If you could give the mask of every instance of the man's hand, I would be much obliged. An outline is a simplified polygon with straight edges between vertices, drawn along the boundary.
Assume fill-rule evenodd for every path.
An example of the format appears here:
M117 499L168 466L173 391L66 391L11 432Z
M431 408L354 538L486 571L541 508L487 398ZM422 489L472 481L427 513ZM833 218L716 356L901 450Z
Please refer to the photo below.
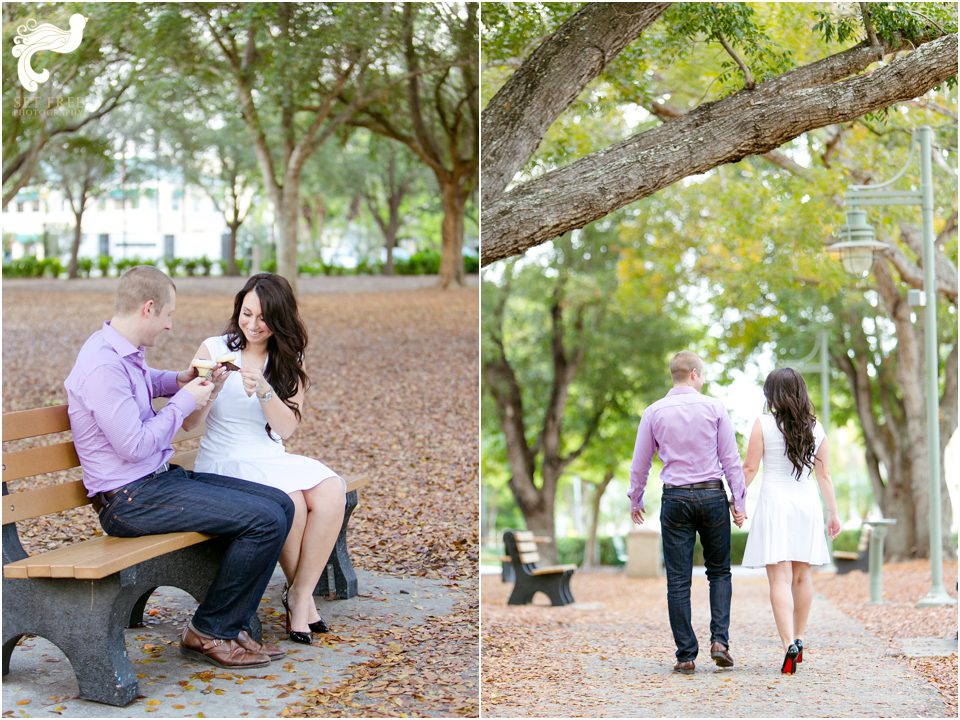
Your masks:
M203 408L209 400L214 387L214 383L205 380L201 378L197 377L185 385L184 389L188 391L193 397L196 403L197 410Z
M742 528L743 523L746 518L745 511L741 513L737 511L731 503L730 510L734 520L734 522L738 528Z
M635 524L642 525L644 521L643 515L645 511L642 507L636 507L631 510L631 518Z
M196 367L191 366L186 370L184 370L177 373L177 379L178 389L182 389L195 378L198 377L198 372Z

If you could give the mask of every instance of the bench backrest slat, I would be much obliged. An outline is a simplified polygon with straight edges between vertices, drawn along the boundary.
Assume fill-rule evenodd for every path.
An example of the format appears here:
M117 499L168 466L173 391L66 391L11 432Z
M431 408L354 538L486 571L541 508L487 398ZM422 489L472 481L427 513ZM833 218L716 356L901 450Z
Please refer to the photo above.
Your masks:
M42 474L78 467L80 463L73 442L69 441L62 443L16 451L2 453L3 475L4 481L10 481Z
M535 564L540 561L539 554L535 552L529 553L520 552L519 555L520 562L523 564Z
M62 405L3 413L2 438L4 442L46 435L70 430L69 421L67 413L67 405Z
M85 488L82 481L78 480L2 496L3 505L2 520L3 525L22 520L38 517L90 504L91 499L87 497Z

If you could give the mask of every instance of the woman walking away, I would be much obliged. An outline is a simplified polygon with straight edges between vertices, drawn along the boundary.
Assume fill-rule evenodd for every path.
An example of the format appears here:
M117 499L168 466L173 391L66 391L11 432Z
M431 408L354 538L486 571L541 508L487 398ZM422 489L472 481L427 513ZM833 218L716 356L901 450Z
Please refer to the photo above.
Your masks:
M825 536L821 494L829 514L826 530L832 540L841 532L835 496L828 468L828 442L822 425L816 420L805 382L799 373L790 368L776 369L767 377L763 388L768 410L757 419L753 425L743 469L747 487L752 482L763 459L764 475L759 501L750 529L742 563L743 567L766 567L772 609L785 654L780 672L793 675L803 659L804 638L813 596L811 565L829 565L830 558Z

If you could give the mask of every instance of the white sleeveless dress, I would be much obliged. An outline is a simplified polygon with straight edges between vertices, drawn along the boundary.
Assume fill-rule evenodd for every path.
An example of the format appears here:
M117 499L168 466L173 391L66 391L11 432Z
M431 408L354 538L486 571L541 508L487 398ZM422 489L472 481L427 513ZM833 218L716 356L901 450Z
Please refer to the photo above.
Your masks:
M759 567L784 561L797 561L817 565L829 564L830 558L826 540L822 506L817 482L813 470L804 470L799 481L794 474L794 468L787 456L785 441L772 414L763 414L759 419L762 428L764 448L762 461L763 475L759 501L752 519L742 562L743 567ZM814 443L817 450L825 437L821 424L817 421L814 426Z
M268 437L265 428L267 421L257 395L247 396L239 372L231 372L210 408L195 465L195 471L224 475L275 487L287 493L312 488L330 478L337 478L345 485L344 481L333 471L317 460L287 453L279 436ZM224 336L209 338L203 342L213 359L230 352ZM238 358L235 364L241 366L241 352L237 351Z

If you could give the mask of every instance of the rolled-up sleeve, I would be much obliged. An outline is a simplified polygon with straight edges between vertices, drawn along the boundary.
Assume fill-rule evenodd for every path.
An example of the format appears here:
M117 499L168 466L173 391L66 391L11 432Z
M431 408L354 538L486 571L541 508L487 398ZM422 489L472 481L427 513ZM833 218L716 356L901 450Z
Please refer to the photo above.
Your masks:
M156 414L145 419L141 418L141 411L130 391L130 380L120 366L105 364L92 370L85 379L82 390L86 404L100 430L118 456L128 462L139 462L170 447L174 436L182 424L183 418L195 410L196 404L192 396L186 391L176 393L170 402ZM157 382L163 383L163 379L157 380L151 377L155 388Z
M149 373L153 397L170 397L176 394L180 389L177 382L177 377L178 373L175 371L165 371L157 370L150 368Z

